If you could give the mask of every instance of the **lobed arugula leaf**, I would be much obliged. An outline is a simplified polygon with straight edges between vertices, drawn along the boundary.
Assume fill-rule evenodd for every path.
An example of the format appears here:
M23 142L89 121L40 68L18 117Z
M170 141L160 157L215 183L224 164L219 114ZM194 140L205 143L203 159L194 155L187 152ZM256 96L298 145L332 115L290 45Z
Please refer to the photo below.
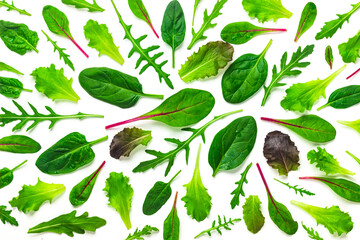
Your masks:
M16 7L12 1L12 4L8 3L4 0L2 1L0 1L0 8L3 7L7 8L7 11L16 11L21 14L24 15L31 16L30 12L29 14L24 8L23 10Z
M63 3L67 5L71 5L75 7L76 8L82 9L84 8L88 9L89 12L102 12L106 10L102 8L95 2L97 1L93 0L92 0L93 2L92 4L84 0L62 0L62 4Z
M306 227L302 222L302 225L306 232L307 232L310 239L319 240L325 240L319 236L318 232L313 229L314 228L310 228Z
M17 226L18 226L18 223L16 219L10 215L12 211L13 210L6 210L6 206L1 205L0 208L0 219L3 224L6 224L6 222L12 225Z
M305 196L302 194L305 194L309 196L311 196L315 195L315 194L303 188L298 187L298 185L292 186L288 183L283 182L275 178L273 179L280 183L286 186L290 189L293 189L297 195L298 192L301 196Z
M129 233L128 237L124 240L132 240L136 239L140 240L144 240L145 239L141 236L144 235L151 235L153 231L154 232L158 232L159 230L155 227L151 227L150 225L146 225L142 230L139 230L137 227L134 233L132 234Z
M212 227L208 229L203 231L194 237L195 239L199 237L204 234L208 234L210 237L212 231L216 231L221 235L222 235L221 228L223 228L226 230L231 230L230 226L237 222L241 221L241 219L239 218L232 219L230 218L227 220L225 216L223 216L223 220L218 214L218 225L216 225L216 220L213 221L212 226Z
M231 195L234 195L230 203L232 209L233 209L240 204L240 195L244 197L245 197L245 193L243 189L244 184L248 184L248 179L247 181L246 177L252 165L252 161L250 164L248 164L244 171L241 173L241 177L239 181L235 182L236 185L238 185L235 190L231 192Z

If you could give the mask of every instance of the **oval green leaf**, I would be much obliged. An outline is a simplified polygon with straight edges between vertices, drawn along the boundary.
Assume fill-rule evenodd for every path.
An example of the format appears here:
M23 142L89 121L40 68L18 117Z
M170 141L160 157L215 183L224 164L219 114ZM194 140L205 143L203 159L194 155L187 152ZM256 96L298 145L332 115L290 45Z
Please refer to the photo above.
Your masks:
M351 85L336 90L332 93L331 94L326 104L318 108L317 110L319 110L328 106L330 106L336 109L344 109L352 106L359 103L360 101L360 85Z
M14 135L10 136L4 137L0 139L0 151L3 151L15 153L34 153L38 152L41 148L40 144L34 140L29 137L21 135Z
M316 5L312 2L308 2L305 6L302 12L298 27L298 29L294 41L297 42L300 37L313 25L317 15L317 10Z
M12 169L11 170L7 168L0 169L0 189L10 184L13 180L14 176L13 177L13 172L27 162L27 160L25 160L25 161L18 165Z

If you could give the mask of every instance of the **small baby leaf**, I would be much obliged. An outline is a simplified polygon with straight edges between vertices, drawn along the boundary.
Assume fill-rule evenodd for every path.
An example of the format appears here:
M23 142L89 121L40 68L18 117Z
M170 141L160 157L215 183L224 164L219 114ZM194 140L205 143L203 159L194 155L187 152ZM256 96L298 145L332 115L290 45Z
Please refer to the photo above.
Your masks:
M154 232L158 232L159 230L155 227L151 227L150 225L146 225L142 230L139 230L137 227L133 234L129 233L128 237L124 240L133 240L137 239L139 240L143 240L145 239L141 236L144 235L151 235L153 231Z
M293 189L297 195L298 192L301 196L305 196L302 194L305 194L309 196L311 196L315 195L315 194L303 188L298 187L298 185L292 186L288 183L283 182L275 178L273 179L280 183L286 186L290 189Z
M315 4L312 2L308 2L305 6L302 12L296 35L294 41L297 42L300 37L313 25L316 18L317 13L317 9Z
M0 151L3 151L15 153L34 153L38 152L41 148L40 144L31 138L26 136L20 135L12 135L10 136L4 137L0 139Z
M17 226L18 226L18 223L16 219L10 215L12 211L13 210L6 210L6 206L1 205L0 208L0 219L3 224L7 224L5 223L7 222L12 225Z
M333 54L332 47L329 45L328 45L325 50L325 59L326 61L330 67L330 69L332 69L333 63Z
M14 74L24 75L24 74L12 67L6 64L7 63L0 62L0 71L6 71L16 73Z
M0 189L10 184L13 180L13 172L27 162L27 160L23 161L23 162L12 169L11 170L5 167L5 168L0 169Z
M302 225L306 232L307 232L310 239L319 240L325 240L319 236L319 233L312 228L310 228L306 227L302 222Z
M248 184L248 179L247 181L246 177L252 165L252 163L250 163L241 174L241 177L239 181L238 181L234 183L238 185L237 187L232 193L231 191L231 195L234 195L230 203L231 204L231 208L233 209L240 204L240 195L244 197L245 197L245 193L243 189L244 184Z
M10 98L19 98L22 91L31 92L33 91L28 89L23 88L23 84L17 79L12 78L0 77L0 94Z
M328 102L324 105L318 108L317 110L319 110L328 106L330 106L336 109L344 109L350 107L359 103L360 101L360 85L352 85L341 88L340 88L331 93L330 97L328 98Z
M150 27L156 36L158 39L159 37L155 30L153 26L149 15L144 5L142 0L128 0L128 3L130 8L134 15L147 23Z
M360 119L353 121L338 121L339 123L352 128L358 132L359 134L360 132Z
M250 195L246 200L245 204L243 206L243 217L248 230L254 234L255 234L260 231L263 226L265 222L265 218L262 213L261 211L261 207L260 206L261 202L258 196Z
M176 204L177 200L178 192L176 192L174 202L172 208L172 209L167 217L164 222L163 227L163 240L179 240L180 228L180 222L179 218L177 214Z

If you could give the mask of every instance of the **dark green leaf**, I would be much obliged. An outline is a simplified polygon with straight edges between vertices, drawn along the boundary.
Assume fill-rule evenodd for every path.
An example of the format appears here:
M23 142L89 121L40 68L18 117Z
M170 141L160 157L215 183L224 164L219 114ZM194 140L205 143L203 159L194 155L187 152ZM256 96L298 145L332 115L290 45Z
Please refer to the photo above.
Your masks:
M0 169L0 189L10 184L13 180L13 172L27 162L27 160L25 160L25 161L18 165L12 169L11 170L5 167L5 168Z
M7 63L0 62L0 71L6 71L15 73L20 75L24 75L24 74L12 67L6 64Z
M298 39L313 25L317 15L317 10L316 5L312 2L308 2L305 6L302 12L298 27L294 42L295 41L296 43Z
M38 152L41 148L40 144L31 138L26 136L20 135L14 135L10 136L4 137L0 139L0 151L3 151L15 153L34 153Z
M163 240L179 240L180 228L180 222L179 218L177 214L176 204L178 193L177 191L176 193L173 206L172 205L172 209L167 217L164 222L163 227Z
M332 49L330 45L328 45L325 50L325 59L328 64L330 67L330 69L332 69L333 63L333 53Z
M153 231L156 232L160 231L155 227L151 227L150 225L146 225L142 230L139 230L137 227L134 233L132 234L129 233L128 237L124 240L132 240L136 239L140 240L144 240L145 239L141 236L144 235L151 235Z
M248 181L246 178L248 172L252 165L252 163L250 163L241 174L241 177L239 181L238 181L234 183L238 185L237 187L232 193L231 191L231 195L234 195L231 201L231 208L233 209L240 204L240 195L244 197L245 197L245 193L243 189L243 185L248 183Z
M22 91L32 92L32 90L26 89L23 88L23 84L19 80L12 78L0 77L0 94L10 98L18 98L20 95Z
M336 90L332 93L331 94L326 104L318 108L317 110L319 110L325 107L330 106L336 109L344 109L352 106L359 103L360 101L360 85L350 85Z
M79 8L80 9L84 8L88 9L89 12L98 12L96 11L102 12L105 10L99 6L96 2L95 0L91 0L94 2L91 4L84 0L62 0L62 3L69 5L73 5L75 8Z
M253 233L255 234L260 231L263 226L265 222L265 219L261 211L261 207L260 206L261 202L258 196L250 195L246 200L245 204L243 206L243 217L248 230Z
M7 222L12 225L17 226L18 226L18 223L16 219L10 215L12 211L13 210L6 210L6 206L0 206L0 217L1 223L2 221L4 225Z

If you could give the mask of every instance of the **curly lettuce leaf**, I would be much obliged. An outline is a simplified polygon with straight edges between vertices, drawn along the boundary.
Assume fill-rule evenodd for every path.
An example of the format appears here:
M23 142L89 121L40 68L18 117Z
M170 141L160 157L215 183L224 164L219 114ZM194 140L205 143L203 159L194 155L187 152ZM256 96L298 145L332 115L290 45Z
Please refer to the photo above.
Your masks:
M248 230L253 233L255 234L260 231L263 226L265 222L265 218L262 214L260 204L261 206L261 202L258 196L254 195L250 195L246 200L245 204L243 206L243 217Z
M360 49L360 31L353 37L348 39L348 41L343 43L338 46L339 52L340 56L341 54L342 59L345 63L349 63L351 62L355 63L358 57L359 59L360 55L359 53Z
M290 18L293 14L289 11L282 5L281 0L242 0L242 4L244 8L248 13L249 16L257 18L261 23L271 20L275 22L280 18Z

